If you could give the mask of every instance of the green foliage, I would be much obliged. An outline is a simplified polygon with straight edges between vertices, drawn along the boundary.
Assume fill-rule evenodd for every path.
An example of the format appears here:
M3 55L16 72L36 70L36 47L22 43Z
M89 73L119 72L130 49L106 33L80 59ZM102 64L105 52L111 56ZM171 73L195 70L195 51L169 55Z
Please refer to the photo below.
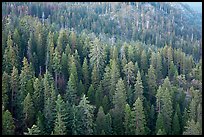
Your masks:
M139 3L135 2L115 3L74 3L35 3L31 2L23 3L19 2L15 3L5 2L2 5L2 113L3 117L2 130L4 134L14 134L18 135L27 134L48 135L53 134L80 135L98 134L103 135L127 135L138 134L157 135L202 134L202 51L201 18L200 14L192 14L189 18L183 17L177 8L173 8L170 3ZM175 3L175 7L182 7L190 16L192 12L185 4ZM145 9L150 6L149 10Z
M9 102L8 101L9 86L9 75L4 71L2 78L2 104L5 108L9 107L7 106Z
M30 93L28 93L23 102L23 107L24 119L27 127L31 127L33 125L35 116L35 112L33 111L34 109L34 107L32 99Z
M38 126L36 125L34 125L30 128L28 128L28 133L25 133L25 135L39 135L40 134L40 130Z
M89 135L93 134L93 126L94 128L93 115L94 107L88 103L90 102L88 101L86 96L84 95L83 94L79 103L79 104L76 109L77 109L77 120L76 127L77 127L75 132L77 133L75 134L82 135Z
M131 61L127 64L126 64L123 70L126 77L126 80L128 85L133 84L135 80L134 67L133 62Z
M140 72L139 70L137 73L136 83L135 84L135 89L133 101L134 103L138 98L139 97L143 102L144 98L143 91L144 86L143 88L141 77Z
M185 128L185 132L184 130L183 135L200 135L199 128L199 123L194 121L192 118L191 120L187 122L187 126Z
M127 135L131 135L132 134L132 130L133 130L131 126L132 126L131 123L132 125L132 120L131 109L129 105L127 104L126 103L125 110L124 124L125 130L125 134Z
M14 122L11 114L7 109L4 113L3 111L2 120L2 135L14 135L15 131L14 133L15 127Z
M172 128L172 134L175 135L179 135L180 133L180 128L179 119L177 113L177 111L174 115L173 119Z
M96 133L99 135L103 133L101 132L105 129L106 125L106 121L105 116L103 109L104 108L100 106L97 114L96 121Z
M136 135L145 135L146 133L145 129L146 123L145 115L144 112L143 103L140 98L139 96L133 105L132 115L133 119L133 130L134 128L133 133Z
M56 106L56 113L57 113L55 121L54 130L53 134L56 135L65 135L66 133L66 123L67 119L66 108L65 104L60 95L60 93L57 97Z

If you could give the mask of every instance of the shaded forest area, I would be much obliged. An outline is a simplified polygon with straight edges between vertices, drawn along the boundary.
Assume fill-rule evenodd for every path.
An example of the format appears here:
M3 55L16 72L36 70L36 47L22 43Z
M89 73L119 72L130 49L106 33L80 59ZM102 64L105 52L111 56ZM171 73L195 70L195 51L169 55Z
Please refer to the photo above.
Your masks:
M201 24L202 20L199 15L194 15L188 6L180 4L187 14L180 14L179 3L174 4L166 2L153 2L99 3L67 3L11 2L2 2L2 134L50 135L163 135L202 134L202 45Z

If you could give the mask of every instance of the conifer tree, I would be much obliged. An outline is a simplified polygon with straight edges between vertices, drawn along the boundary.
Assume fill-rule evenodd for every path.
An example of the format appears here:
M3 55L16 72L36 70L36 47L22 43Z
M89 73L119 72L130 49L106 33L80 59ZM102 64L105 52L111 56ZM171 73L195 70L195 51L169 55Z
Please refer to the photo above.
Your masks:
M106 125L106 121L104 111L103 112L103 107L100 106L97 114L96 121L96 132L98 135L102 134L102 130L104 130Z
M142 103L144 99L143 90L144 86L143 88L141 77L139 70L137 73L136 83L135 84L135 89L133 101L135 102L136 101L139 96L140 98L142 101Z
M125 130L125 134L127 135L131 135L132 133L132 126L131 128L132 124L131 126L132 122L132 118L130 106L127 104L126 103L125 110L124 124Z
M11 114L7 109L4 113L3 111L2 120L2 135L14 135L15 131L14 133L15 127L14 122Z
M152 99L156 94L156 85L157 87L156 83L156 79L155 70L153 66L151 64L150 67L148 70L147 78L148 88L149 98L151 102L152 100Z
M185 128L185 132L184 130L183 135L200 135L199 128L199 123L194 121L192 118L191 120L187 122L187 126Z
M139 96L133 105L132 115L133 119L133 123L134 123L133 127L134 131L133 129L135 135L145 135L146 133L145 129L146 123L145 116L144 112L143 103L140 98Z
M134 83L135 79L134 70L134 66L132 61L131 61L127 64L126 64L123 70L126 77L127 84L129 85Z
M34 107L32 99L30 94L29 92L24 100L23 105L23 107L24 119L27 127L31 127L33 125L35 116Z
M172 129L172 134L175 135L179 135L180 133L180 128L179 119L176 111L173 118Z
M83 78L83 82L85 86L85 91L89 90L88 89L90 80L89 75L89 68L88 63L86 58L85 57L82 68L83 74L82 72Z
M77 109L77 119L78 117L76 125L78 127L76 133L80 135L89 135L93 134L93 126L94 128L93 115L94 107L88 103L90 102L88 101L86 96L84 95L83 95L80 100L79 104L76 109Z
M8 107L9 102L7 101L9 101L8 98L9 93L8 95L9 91L9 76L4 70L2 77L2 107L3 105L6 110ZM12 82L12 79L11 80Z

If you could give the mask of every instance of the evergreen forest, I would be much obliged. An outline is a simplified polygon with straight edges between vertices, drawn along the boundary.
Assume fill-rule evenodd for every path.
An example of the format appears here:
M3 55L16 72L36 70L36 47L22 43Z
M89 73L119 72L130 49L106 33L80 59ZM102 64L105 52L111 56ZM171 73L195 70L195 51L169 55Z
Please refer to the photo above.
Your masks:
M177 2L2 2L2 101L2 135L9 135L202 135L202 13L195 12L189 5Z

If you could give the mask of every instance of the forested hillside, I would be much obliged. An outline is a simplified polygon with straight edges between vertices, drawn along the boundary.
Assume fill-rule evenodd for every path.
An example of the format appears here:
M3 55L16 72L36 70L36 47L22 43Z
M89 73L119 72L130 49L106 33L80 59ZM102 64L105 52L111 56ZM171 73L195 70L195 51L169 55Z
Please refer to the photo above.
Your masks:
M202 14L195 12L187 5L181 3L159 2L126 2L122 3L114 2L65 2L2 2L2 134L29 135L167 135L193 135L202 134Z

